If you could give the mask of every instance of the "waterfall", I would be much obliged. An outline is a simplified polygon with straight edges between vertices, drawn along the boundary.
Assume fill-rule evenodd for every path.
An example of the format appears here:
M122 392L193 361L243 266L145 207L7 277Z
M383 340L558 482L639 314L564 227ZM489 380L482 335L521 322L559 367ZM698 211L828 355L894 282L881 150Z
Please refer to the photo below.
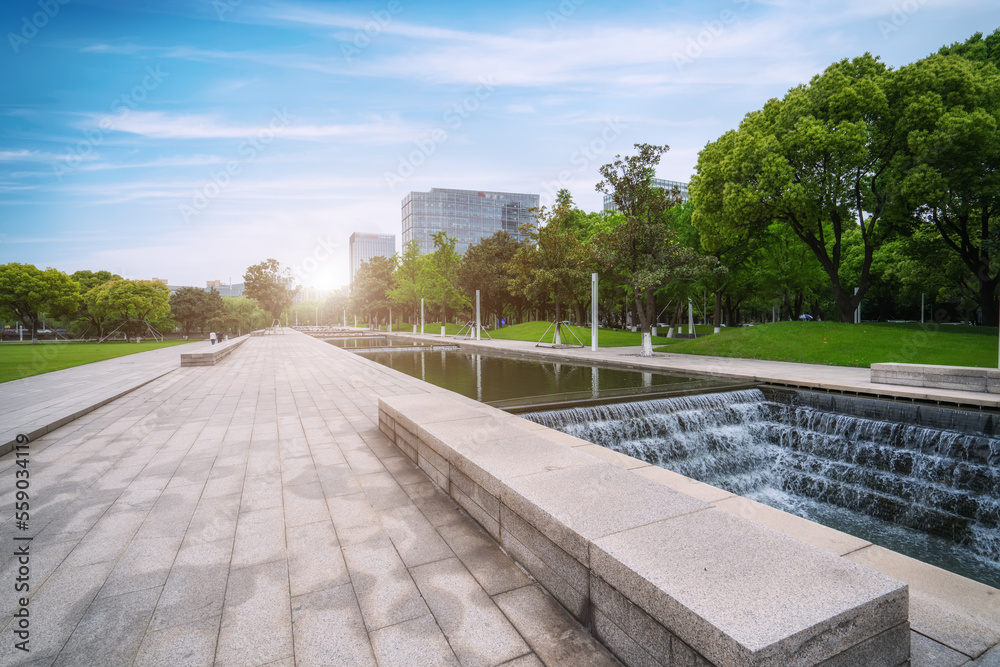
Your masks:
M856 398L838 403L821 395L790 392L774 401L757 389L527 414L528 419L699 480L789 510L808 502L837 507L947 540L1000 567L1000 437L961 428L962 423L982 424L983 417L972 412L969 419L937 409L921 423L917 406ZM849 407L855 414L843 414L819 408ZM939 425L959 426L959 430L942 429Z

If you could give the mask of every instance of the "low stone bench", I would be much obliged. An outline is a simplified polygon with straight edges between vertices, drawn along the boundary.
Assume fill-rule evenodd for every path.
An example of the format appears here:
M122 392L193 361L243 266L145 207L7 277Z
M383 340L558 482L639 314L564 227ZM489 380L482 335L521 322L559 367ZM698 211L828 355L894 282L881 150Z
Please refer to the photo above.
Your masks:
M975 392L1000 394L1000 369L899 363L877 363L871 365L871 382L874 383L957 390Z
M250 334L212 345L206 349L202 349L196 352L189 352L180 354L180 363L181 367L203 366L211 366L216 364L230 354L238 347L248 339Z
M462 402L434 393L379 399L379 429L442 488L559 602L627 665L767 666L846 665L897 667L909 661L908 586L891 578L757 524L576 449L583 441L474 402Z

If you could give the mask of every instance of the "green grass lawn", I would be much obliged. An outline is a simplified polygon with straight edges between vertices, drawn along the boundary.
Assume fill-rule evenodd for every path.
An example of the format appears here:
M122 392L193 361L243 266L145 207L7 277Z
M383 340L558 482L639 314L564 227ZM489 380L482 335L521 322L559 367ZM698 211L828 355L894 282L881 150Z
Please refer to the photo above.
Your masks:
M34 346L30 343L12 342L0 344L0 382L8 381L127 355L182 344L191 341L166 341L162 343L154 342L133 343L115 342L96 343L84 342L45 342Z
M779 322L748 327L724 328L720 334L694 340L672 340L655 351L678 353L800 362L841 366L868 367L873 363L894 362L987 367L997 368L998 350L998 328L910 323L867 323L858 325L829 322Z
M552 323L541 321L534 321L489 331L490 336L496 339L538 342ZM641 345L641 334L628 331L616 331L603 328L598 330L598 343L600 347L613 347L636 346ZM589 347L591 340L590 328L571 326L569 328L584 345ZM665 335L652 338L654 345L665 344L668 340ZM712 326L697 325L696 330L700 333L712 332ZM577 343L574 339L563 333L563 343ZM551 342L552 338L551 329L546 337L546 342ZM665 334L665 329L657 332Z
M414 332L419 333L420 329L420 324L414 326L406 323L397 323L393 322L392 331L407 332ZM426 322L424 329L425 334L433 334L440 335L441 322ZM449 322L446 326L446 335L453 335L458 334L462 327L461 325L457 325ZM388 327L382 326L378 329L385 331Z

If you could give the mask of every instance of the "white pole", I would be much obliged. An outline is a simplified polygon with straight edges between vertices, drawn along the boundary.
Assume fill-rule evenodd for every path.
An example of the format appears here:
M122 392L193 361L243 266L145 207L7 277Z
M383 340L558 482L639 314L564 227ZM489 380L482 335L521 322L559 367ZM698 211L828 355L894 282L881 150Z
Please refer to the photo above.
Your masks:
M921 323L923 324L925 321L925 295L922 291L921 298Z
M420 333L424 335L424 323L425 325L424 316L424 298L421 298L420 315Z
M389 309L389 332L393 331L392 330L392 315L391 306Z
M481 340L481 314L480 307L481 303L480 294L480 290L476 289L476 339L477 341ZM478 359L477 355L477 373L479 372ZM480 392L481 395L481 389Z
M860 322L860 301L855 312L855 324L859 324ZM855 296L858 293L859 289L857 286L854 291Z
M592 337L591 346L592 351L598 351L598 283L598 272L592 273L592 289L591 320Z
M356 329L358 325L357 322L357 316L355 313L354 318L354 326Z
M318 316L318 306L314 309L316 309L316 314L315 323L318 327L319 323Z
M347 327L346 310L347 309L344 309L343 312L343 326Z
M693 335L695 331L694 327L693 306L693 301L689 296L689 300L688 319L689 320L688 333L689 335Z

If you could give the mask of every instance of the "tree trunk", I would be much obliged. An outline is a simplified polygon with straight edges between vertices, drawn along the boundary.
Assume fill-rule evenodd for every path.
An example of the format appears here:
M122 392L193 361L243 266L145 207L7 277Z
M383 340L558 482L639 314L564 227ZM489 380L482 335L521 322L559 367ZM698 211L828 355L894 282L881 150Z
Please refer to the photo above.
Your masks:
M988 326L997 326L998 322L998 303L996 291L998 281L997 277L992 279L980 280L979 285L979 304L982 310L982 324Z

